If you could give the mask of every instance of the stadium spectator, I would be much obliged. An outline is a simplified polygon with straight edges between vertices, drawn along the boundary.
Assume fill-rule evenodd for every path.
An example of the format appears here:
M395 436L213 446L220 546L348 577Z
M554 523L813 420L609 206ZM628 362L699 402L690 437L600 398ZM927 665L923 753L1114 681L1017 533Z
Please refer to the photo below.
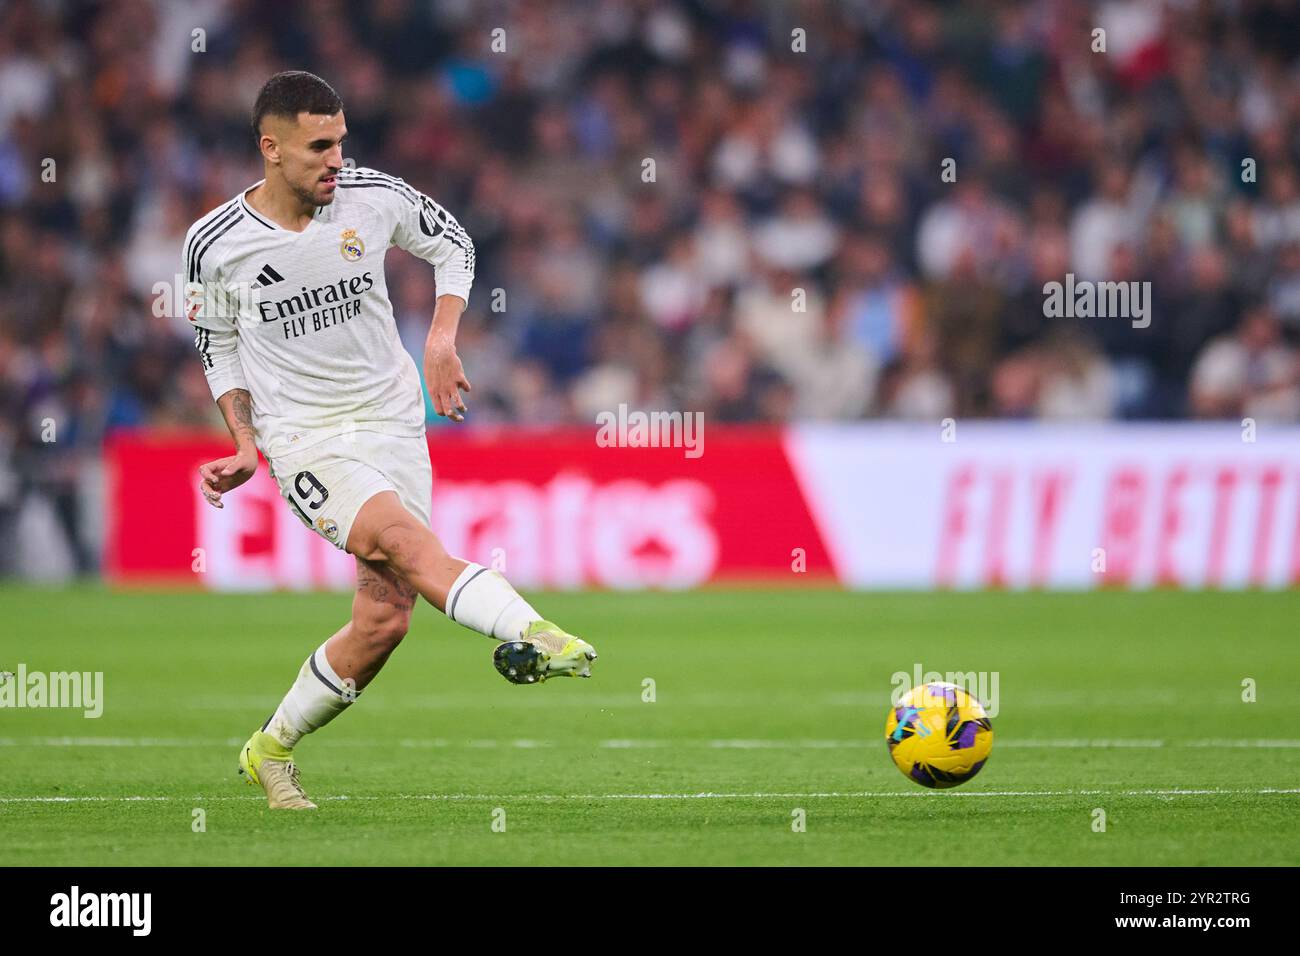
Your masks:
M1300 419L1300 353L1282 342L1280 325L1270 309L1261 305L1248 312L1237 329L1210 342L1196 361L1192 371L1192 408L1200 417L1248 417L1265 421L1295 422Z

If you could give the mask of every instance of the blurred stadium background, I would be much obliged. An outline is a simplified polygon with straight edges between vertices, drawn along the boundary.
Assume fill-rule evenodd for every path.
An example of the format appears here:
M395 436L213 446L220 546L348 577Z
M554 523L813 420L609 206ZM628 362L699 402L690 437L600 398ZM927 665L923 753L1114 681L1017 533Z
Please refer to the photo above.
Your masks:
M205 514L191 475L227 444L183 320L156 312L154 284L172 282L187 224L262 176L246 121L257 88L274 71L302 67L325 76L345 100L351 159L406 178L455 213L477 243L478 275L459 345L473 387L470 424L457 434L429 410L440 531L453 549L488 563L499 546L521 586L687 586L716 579L810 575L860 585L1294 584L1300 577L1294 432L1277 427L1300 419L1300 84L1300 9L1286 0L698 2L141 2L6 2L0 17L0 575L47 579L108 574L114 581L195 580L216 587L350 585L351 563L302 533L262 472L225 512ZM706 454L598 448L590 441L596 415L621 406L704 413ZM1066 277L1152 282L1152 322L1044 318L1042 285ZM386 261L402 336L418 357L435 296L432 269L399 251ZM554 466L528 469L512 451L524 440L552 442ZM953 444L939 438L945 418L961 423ZM1092 52L1092 29L1106 30L1106 53ZM543 439L512 430L554 425Z

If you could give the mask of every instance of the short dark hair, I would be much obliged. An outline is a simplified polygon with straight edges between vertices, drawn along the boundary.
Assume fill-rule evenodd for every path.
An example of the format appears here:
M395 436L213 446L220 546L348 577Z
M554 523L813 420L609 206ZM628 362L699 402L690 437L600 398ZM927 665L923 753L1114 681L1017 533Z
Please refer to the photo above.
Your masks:
M262 119L269 114L295 120L300 112L321 115L333 115L343 110L343 103L333 88L318 76L306 71L284 71L271 76L261 89L256 99L252 115L251 128L255 140L260 140Z

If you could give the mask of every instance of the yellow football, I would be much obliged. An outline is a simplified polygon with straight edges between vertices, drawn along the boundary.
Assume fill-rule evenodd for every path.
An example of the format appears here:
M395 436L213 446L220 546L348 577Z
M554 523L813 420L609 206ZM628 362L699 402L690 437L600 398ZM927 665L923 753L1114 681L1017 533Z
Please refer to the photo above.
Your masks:
M932 682L919 685L907 692L888 713L885 730L888 749L895 764L904 775L923 786L940 789L954 787L974 777L984 765L990 753L994 737L991 723L982 704L955 683Z

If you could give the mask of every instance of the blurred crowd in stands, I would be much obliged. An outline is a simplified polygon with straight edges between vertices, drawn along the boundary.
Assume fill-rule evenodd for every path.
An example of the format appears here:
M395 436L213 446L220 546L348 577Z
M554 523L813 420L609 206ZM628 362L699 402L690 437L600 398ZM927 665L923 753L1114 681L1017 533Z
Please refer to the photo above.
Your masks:
M471 383L470 422L587 423L616 406L703 411L708 422L982 418L1062 420L1222 418L1300 419L1300 11L1292 0L964 0L589 0L277 1L16 0L0 7L0 542L28 492L41 491L78 542L77 476L115 427L220 425L184 320L155 308L155 283L173 283L187 225L262 176L247 120L256 91L271 73L297 67L321 74L344 98L350 160L403 177L456 214L477 244L478 275L458 345ZM1043 285L1078 279L1150 282L1151 324L1142 329L1123 318L1045 318ZM418 360L436 295L431 267L398 251L388 255L389 284L403 340Z

